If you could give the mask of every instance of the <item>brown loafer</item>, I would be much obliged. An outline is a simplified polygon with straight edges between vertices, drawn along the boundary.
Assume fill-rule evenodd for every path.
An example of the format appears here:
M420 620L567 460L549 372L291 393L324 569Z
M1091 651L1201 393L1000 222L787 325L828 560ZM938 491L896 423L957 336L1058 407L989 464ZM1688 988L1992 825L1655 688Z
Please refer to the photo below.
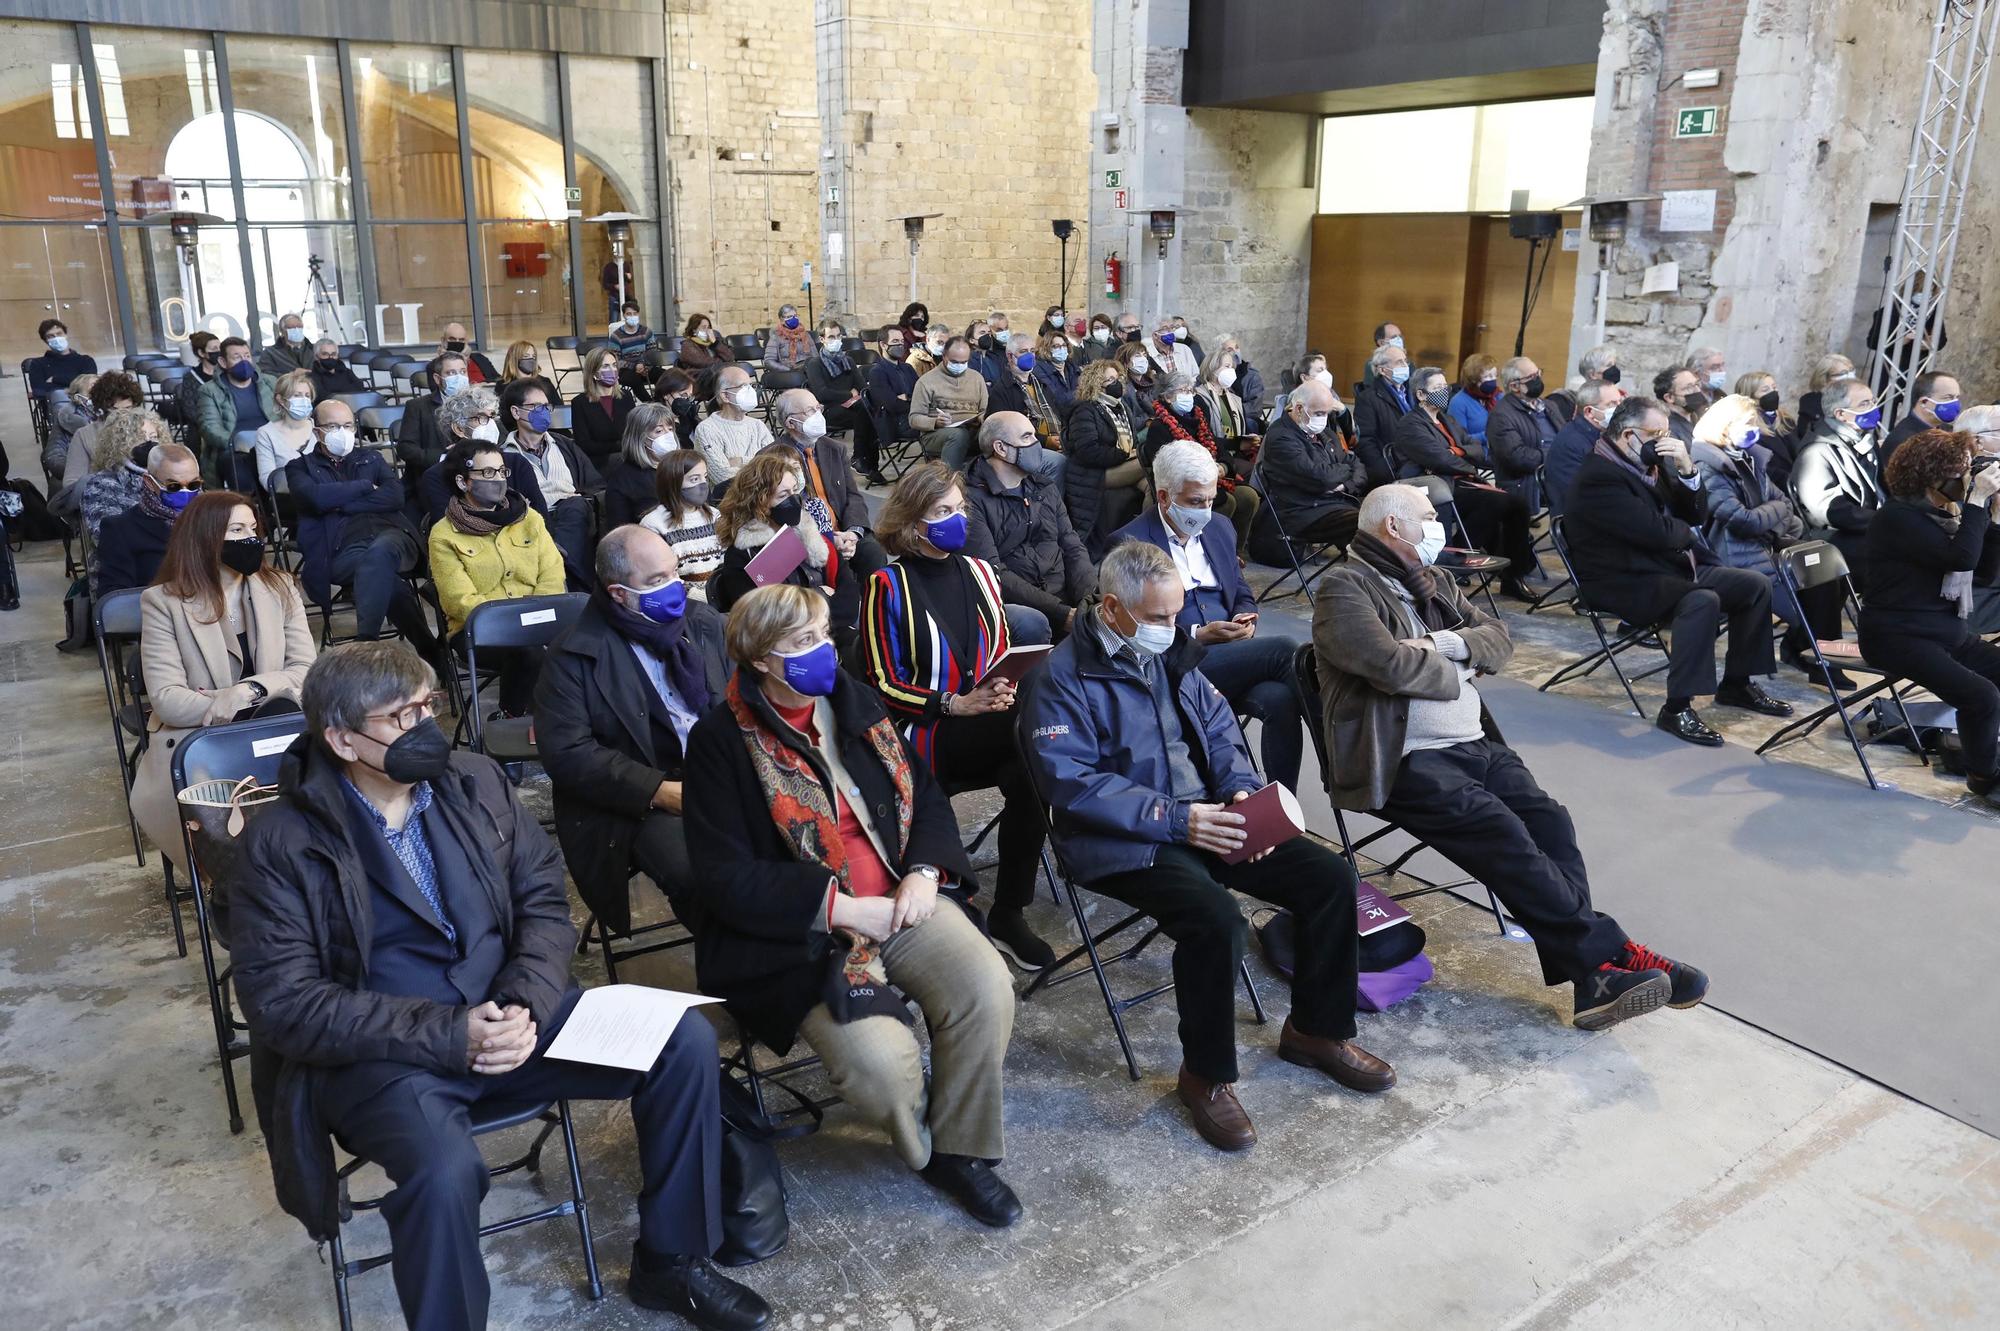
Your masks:
M1316 1068L1348 1088L1369 1093L1386 1091L1395 1085L1396 1077L1392 1067L1348 1040L1336 1040L1308 1035L1297 1030L1288 1017L1281 1032L1278 1052L1281 1058L1296 1065Z
M1241 1151L1253 1146L1257 1139L1254 1125L1236 1097L1231 1084L1209 1082L1192 1075L1183 1064L1179 1072L1177 1090L1180 1100L1187 1106L1197 1132L1213 1146L1226 1151Z

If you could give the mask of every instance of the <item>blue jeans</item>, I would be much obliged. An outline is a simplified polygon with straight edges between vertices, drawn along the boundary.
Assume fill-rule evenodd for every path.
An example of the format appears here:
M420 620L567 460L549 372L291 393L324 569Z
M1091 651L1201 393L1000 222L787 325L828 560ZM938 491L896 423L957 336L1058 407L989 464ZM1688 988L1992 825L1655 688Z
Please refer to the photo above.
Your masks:
M1052 642L1052 626L1044 613L1032 607L1008 603L1004 607L1010 643L1017 645L1044 645Z
M1264 776L1296 791L1303 752L1302 719L1293 680L1293 656L1299 644L1279 634L1261 632L1251 638L1208 646L1199 670L1222 693L1234 711L1247 714L1263 722L1260 747Z

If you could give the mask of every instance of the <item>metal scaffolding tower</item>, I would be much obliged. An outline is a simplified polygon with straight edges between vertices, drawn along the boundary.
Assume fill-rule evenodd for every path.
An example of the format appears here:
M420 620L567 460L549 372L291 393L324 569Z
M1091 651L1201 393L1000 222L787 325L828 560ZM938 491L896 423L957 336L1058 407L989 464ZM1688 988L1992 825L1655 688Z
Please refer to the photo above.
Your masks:
M1888 420L1907 411L1912 381L1929 366L1935 350L1933 340L1942 325L1962 213L2000 19L2000 0L1942 0L1935 28L1889 266L1869 370Z

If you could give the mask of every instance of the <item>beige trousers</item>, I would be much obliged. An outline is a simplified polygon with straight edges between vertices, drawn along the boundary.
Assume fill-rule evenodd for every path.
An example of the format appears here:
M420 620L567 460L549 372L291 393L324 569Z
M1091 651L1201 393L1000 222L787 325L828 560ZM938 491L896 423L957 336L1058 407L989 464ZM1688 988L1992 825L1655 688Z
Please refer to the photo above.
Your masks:
M888 979L920 1007L932 1034L932 1072L927 1094L917 1034L909 1025L891 1016L872 1016L844 1024L835 1022L824 1004L815 1007L801 1023L800 1034L823 1061L836 1094L869 1122L883 1128L908 1166L921 1170L934 1151L993 1160L1003 1158L1003 1063L1013 1024L1015 996L1005 962L956 903L940 896L935 914L922 924L902 930L884 944L882 953Z

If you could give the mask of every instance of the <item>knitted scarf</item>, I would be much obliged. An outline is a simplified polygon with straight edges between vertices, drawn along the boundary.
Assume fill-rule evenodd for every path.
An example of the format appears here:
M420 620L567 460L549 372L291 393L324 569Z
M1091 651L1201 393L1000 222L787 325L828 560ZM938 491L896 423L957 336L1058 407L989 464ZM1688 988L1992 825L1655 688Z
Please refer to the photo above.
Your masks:
M1218 480L1218 490L1223 493L1232 493L1236 483L1220 455L1206 418L1198 408L1190 413L1195 423L1195 432L1192 436L1164 400L1156 398L1150 407L1153 417L1167 426L1176 441L1199 442L1217 462L1221 470Z
M698 649L685 633L685 617L662 623L630 610L612 599L600 585L590 594L609 624L620 636L645 648L661 660L674 687L689 710L698 714L706 709L710 701L706 676Z
M1100 397L1098 405L1108 416L1114 426L1118 449L1129 458L1137 456L1131 426L1120 398Z
M1449 576L1432 566L1408 563L1385 542L1368 532L1358 533L1349 548L1350 556L1362 562L1386 579L1403 587L1411 597L1418 617L1427 630L1455 630L1466 622L1452 607L1443 590L1450 582Z
M833 797L814 763L806 756L811 741L787 727L782 735L771 730L744 696L740 672L732 676L726 690L726 704L736 722L776 829L795 860L826 867L838 892L851 895L849 864ZM844 1023L870 1015L892 1015L908 1021L907 1009L892 993L876 943L857 935L843 955L834 955L822 994L835 1021ZM899 864L908 846L914 811L914 778L892 721L885 716L868 727L863 737L892 780L895 794L894 856Z
M455 495L447 504L445 518L455 530L470 536L490 536L519 520L525 513L527 506L525 499L517 492L510 491L505 501L498 508L490 510L473 510L466 505L463 494Z
M176 521L181 511L166 504L161 493L152 486L142 486L136 507L148 516L164 522L170 526Z
M1942 579L1940 594L1942 599L1952 602L1960 618L1969 618L1973 602L1973 570L1947 572ZM1943 509L1933 503L1923 502L1926 516L1943 530L1948 537L1956 537L1960 527L1962 510L1957 502Z

